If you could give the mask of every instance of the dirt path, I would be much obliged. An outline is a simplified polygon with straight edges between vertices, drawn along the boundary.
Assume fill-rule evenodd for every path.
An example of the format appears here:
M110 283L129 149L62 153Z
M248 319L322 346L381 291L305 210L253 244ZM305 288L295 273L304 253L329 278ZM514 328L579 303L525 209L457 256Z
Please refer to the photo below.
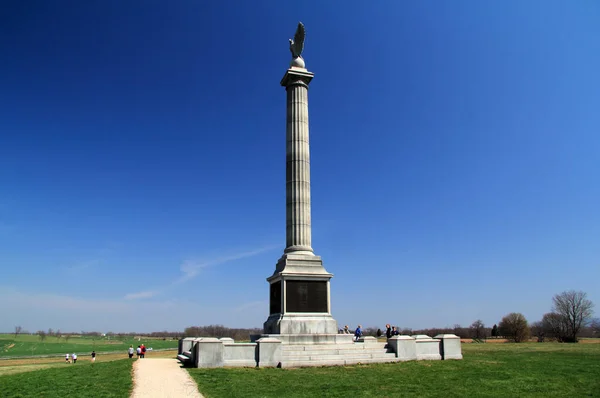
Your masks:
M131 398L149 398L185 397L202 398L203 396L199 392L196 384L185 369L181 368L176 359L167 359L159 358L155 359L148 358L135 361L133 366L134 372L134 388Z

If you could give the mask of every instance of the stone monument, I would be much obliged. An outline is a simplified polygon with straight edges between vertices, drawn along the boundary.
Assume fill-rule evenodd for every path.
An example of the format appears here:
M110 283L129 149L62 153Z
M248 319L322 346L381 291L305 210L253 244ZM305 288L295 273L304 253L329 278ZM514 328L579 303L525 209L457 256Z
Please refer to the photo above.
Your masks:
M308 100L308 87L314 75L306 69L302 54L305 35L304 25L299 23L294 39L290 41L292 60L281 82L287 93L286 140L286 247L272 274L268 279L270 292L269 316L264 325L264 334L251 336L251 342L237 343L230 338L192 337L180 339L177 358L186 366L203 367L290 367L342 365L420 360L462 359L460 340L456 335L439 335L434 338L425 335L407 336L394 336L384 342L370 336L365 336L354 341L352 334L338 334L337 323L331 314L330 281L333 275L324 268L321 258L314 253L311 240L311 211Z
M293 335L336 334L338 330L337 323L331 315L330 292L330 280L333 275L324 268L321 258L314 253L311 240L311 207L308 96L308 87L314 75L306 69L305 62L301 55L304 47L305 29L303 24L299 23L293 40L289 39L292 60L280 83L287 91L286 142L286 247L282 256L277 263L274 272L267 280L270 285L270 295L269 316L264 325L264 334Z

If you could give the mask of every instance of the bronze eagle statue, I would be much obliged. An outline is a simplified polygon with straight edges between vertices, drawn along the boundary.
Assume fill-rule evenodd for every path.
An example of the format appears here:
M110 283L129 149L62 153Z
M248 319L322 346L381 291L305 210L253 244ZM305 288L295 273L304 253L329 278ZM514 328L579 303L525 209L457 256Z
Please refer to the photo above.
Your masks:
M295 35L293 40L289 38L290 46L290 50L292 54L293 58L302 58L301 55L304 47L305 31L304 25L299 21Z

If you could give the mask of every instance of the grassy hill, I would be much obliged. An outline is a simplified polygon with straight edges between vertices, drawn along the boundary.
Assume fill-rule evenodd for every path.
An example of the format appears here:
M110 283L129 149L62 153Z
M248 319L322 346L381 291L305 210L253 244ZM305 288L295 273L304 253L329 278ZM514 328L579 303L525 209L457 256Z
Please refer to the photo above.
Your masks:
M165 340L153 338L141 338L140 340L132 338L105 337L73 336L67 340L65 337L58 338L54 336L48 336L42 341L38 335L26 335L0 334L0 358L29 356L52 355L62 355L76 353L79 355L86 355L90 353L94 350L97 352L109 352L122 351L125 353L131 344L134 348L143 343L149 348L158 349L170 349L177 348L177 341L169 339Z

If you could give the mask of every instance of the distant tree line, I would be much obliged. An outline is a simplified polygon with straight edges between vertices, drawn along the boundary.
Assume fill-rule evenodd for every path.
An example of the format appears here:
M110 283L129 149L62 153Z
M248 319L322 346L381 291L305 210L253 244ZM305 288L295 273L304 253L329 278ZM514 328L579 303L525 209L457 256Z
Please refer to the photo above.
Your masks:
M483 321L479 319L475 321L467 328L457 324L452 327L420 329L398 328L401 334L406 335L424 334L430 336L435 336L439 334L454 334L462 338L471 338L475 340L481 340L489 338L504 338L514 342L526 341L532 336L536 337L541 342L549 340L563 342L577 342L580 337L600 337L600 318L592 318L594 304L588 299L585 292L571 290L554 295L551 311L543 316L542 320L530 325L523 314L514 312L505 315L498 324L494 324L491 328L484 325ZM376 336L382 331L373 327L368 327L363 330L364 335Z
M225 337L229 337L235 340L248 340L251 334L262 334L264 330L257 328L229 328L222 325L209 325L207 326L193 326L185 328L183 335L186 337L214 337L218 338Z
M588 299L585 292L571 290L556 294L552 299L553 304L550 312L545 314L540 321L535 322L530 325L523 314L514 312L505 315L499 323L487 328L480 319L476 320L467 328L457 324L452 327L440 328L416 329L397 327L401 335L411 335L422 334L433 336L440 334L454 334L462 338L470 338L477 340L502 337L514 342L527 341L532 335L539 341L577 342L580 337L600 337L600 318L592 318L594 304ZM72 336L97 337L104 337L122 339L141 337L164 338L179 339L183 337L229 337L235 340L247 340L251 334L261 334L263 329L255 328L229 328L222 325L209 325L207 326L191 326L182 331L163 331L147 333L132 332L126 333L102 333L95 331L88 332L84 331L64 333L59 329L55 330L51 328L46 331L41 330L36 333L42 342L49 336L53 336L60 340L62 338L67 342ZM375 327L367 327L363 329L363 335L378 336L386 331ZM14 335L25 334L31 334L20 326L15 326Z

